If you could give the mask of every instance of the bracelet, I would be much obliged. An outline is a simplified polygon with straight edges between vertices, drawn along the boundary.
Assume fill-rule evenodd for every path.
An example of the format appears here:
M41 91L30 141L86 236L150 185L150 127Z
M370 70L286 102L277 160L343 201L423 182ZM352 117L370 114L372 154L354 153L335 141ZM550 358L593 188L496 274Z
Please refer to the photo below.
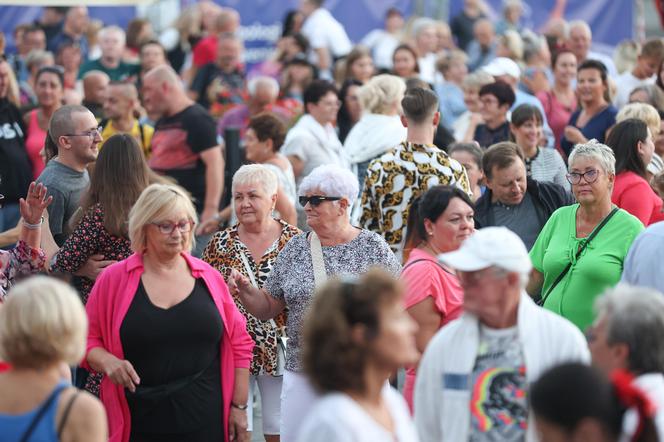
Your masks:
M43 223L44 219L43 215L40 219L39 223L32 224L27 222L26 220L23 220L23 226L28 229L31 230L35 230L40 229Z
M239 405L233 402L231 402L231 406L237 409L242 410L242 411L247 410L249 404Z

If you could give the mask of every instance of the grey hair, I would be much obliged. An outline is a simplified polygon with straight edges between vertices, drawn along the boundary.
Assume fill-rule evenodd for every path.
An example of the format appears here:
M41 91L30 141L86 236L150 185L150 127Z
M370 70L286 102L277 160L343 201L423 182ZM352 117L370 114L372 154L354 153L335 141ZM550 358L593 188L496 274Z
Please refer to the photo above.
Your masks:
M270 88L273 96L276 98L279 94L280 90L279 83L274 78L266 76L257 76L250 79L247 84L247 90L250 96L255 96L258 88L262 86L266 86Z
M28 70L32 70L33 66L39 65L54 64L54 57L52 53L48 51L44 50L36 49L32 49L27 55L25 60L25 64Z
M622 343L627 345L629 352L628 360L629 370L637 374L650 373L659 373L664 371L664 313L664 295L656 290L624 284L620 284L614 288L608 290L596 300L595 307L599 318L606 317L607 343L612 344Z
M605 173L614 174L615 176L615 157L612 149L594 139L593 139L586 143L574 145L574 148L570 154L568 164L569 164L568 168L570 171L576 158L579 157L593 158L597 160Z
M60 137L68 133L72 133L75 129L75 123L73 120L73 115L77 113L90 113L90 111L85 107L81 105L64 105L56 110L53 114L50 121L48 131L54 144L58 145L58 141Z
M109 33L115 32L116 33L120 36L123 43L124 45L126 42L126 34L124 30L120 27L116 25L110 25L112 26L107 26L103 28L99 31L99 37L100 41L102 39Z
M338 196L347 200L349 207L352 206L359 192L359 186L357 176L350 171L337 165L329 164L316 167L313 171L302 180L299 188L298 195L302 196L310 192L318 190L328 196Z
M573 20L568 23L568 25L566 29L565 38L569 38L572 30L576 28L580 28L584 30L590 37L592 40L592 31L588 23L583 20Z
M436 26L436 21L430 18L426 17L421 17L414 20L412 27L412 33L413 37L416 37L427 28Z
M278 176L268 167L261 164L251 164L241 166L235 173L232 180L232 193L235 192L235 188L241 185L257 183L260 184L268 196L271 196L277 193L278 187Z
M497 265L493 266L494 272L494 276L501 277L505 276L511 273L516 273L519 277L519 285L521 289L525 290L529 281L530 277L530 271L526 272L517 272L513 270L509 270Z
M465 77L462 83L462 88L468 88L479 89L483 86L494 82L494 78L489 74L480 70L478 70L470 74Z

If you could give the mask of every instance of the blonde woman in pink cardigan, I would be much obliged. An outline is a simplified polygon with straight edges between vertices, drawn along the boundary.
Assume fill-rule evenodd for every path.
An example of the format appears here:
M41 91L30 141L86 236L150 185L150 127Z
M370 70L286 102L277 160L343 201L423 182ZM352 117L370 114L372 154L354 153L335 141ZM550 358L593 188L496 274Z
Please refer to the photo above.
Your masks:
M173 185L153 184L144 190L129 214L129 235L134 255L105 269L96 282L86 306L90 324L85 365L105 375L101 385L101 398L106 408L111 442L183 441L194 442L247 440L247 423L246 410L249 370L254 343L246 331L244 318L237 309L219 272L204 262L191 256L196 212L189 198L181 188Z

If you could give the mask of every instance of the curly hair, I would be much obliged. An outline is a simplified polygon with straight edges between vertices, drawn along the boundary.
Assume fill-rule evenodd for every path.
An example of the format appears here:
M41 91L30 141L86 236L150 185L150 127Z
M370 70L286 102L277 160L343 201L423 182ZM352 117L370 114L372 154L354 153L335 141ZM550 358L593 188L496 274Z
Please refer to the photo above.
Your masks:
M372 269L358 279L332 279L317 292L312 306L304 323L304 346L303 361L304 369L316 389L323 393L334 391L364 391L365 387L363 373L371 354L369 350L373 340L379 335L381 327L381 312L384 306L396 301L402 296L403 290L399 281L381 269ZM360 343L354 336L354 330L357 325L363 326L365 330L364 338Z

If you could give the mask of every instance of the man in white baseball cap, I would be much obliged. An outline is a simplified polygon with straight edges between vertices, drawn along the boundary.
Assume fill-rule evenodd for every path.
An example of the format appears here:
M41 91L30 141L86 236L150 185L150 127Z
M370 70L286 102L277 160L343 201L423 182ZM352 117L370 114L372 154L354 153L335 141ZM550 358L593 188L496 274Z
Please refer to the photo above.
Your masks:
M418 367L414 406L416 426L422 442L481 440L522 441L534 439L534 429L528 419L527 388L547 369L564 362L573 361L588 363L590 358L586 340L577 328L565 319L537 306L524 291L532 266L525 246L518 236L505 227L491 227L479 230L465 241L457 251L439 255L441 262L456 269L464 294L464 314L441 329L430 342Z
M529 104L538 108L542 116L543 123L542 128L547 141L547 147L553 147L554 140L553 133L548 124L546 114L540 101L537 97L522 90L518 87L521 75L521 70L515 61L505 57L497 57L484 67L481 70L493 76L496 81L502 81L510 85L514 91L515 95L515 101L509 111L513 111L519 106L523 104Z

